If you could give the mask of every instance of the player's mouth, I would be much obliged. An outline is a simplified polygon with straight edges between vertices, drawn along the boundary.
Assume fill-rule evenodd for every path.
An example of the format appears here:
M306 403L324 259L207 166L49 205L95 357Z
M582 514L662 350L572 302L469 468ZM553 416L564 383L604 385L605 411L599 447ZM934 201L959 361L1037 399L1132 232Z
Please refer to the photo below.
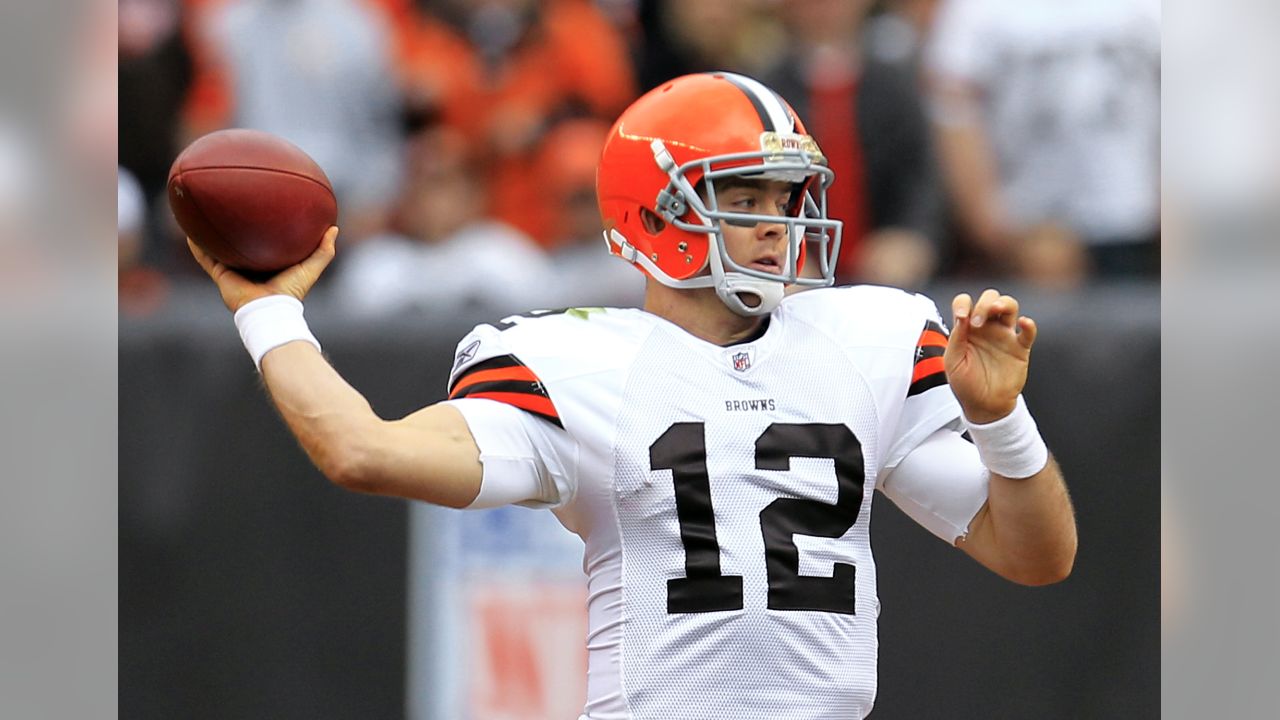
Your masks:
M750 263L749 267L754 269L773 274L782 274L781 264L778 258L772 255L768 255L758 258Z

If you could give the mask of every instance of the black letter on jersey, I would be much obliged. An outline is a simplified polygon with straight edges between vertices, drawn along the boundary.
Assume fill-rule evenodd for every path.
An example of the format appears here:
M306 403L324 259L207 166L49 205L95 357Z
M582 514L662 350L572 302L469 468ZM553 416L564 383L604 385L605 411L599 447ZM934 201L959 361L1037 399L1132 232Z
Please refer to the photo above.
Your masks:
M706 460L704 424L699 422L674 423L650 448L651 470L671 470L674 482L676 507L685 558L686 577L669 579L667 585L669 613L708 612L743 609L742 576L721 576L719 544L717 538Z
M794 541L794 534L831 538L842 537L856 521L862 505L865 467L860 442L844 424L772 424L756 441L756 468L764 470L789 470L791 457L833 458L838 493L835 505L815 500L783 498L774 501L759 513L765 547L768 582L768 608L776 610L812 610L846 614L855 614L855 567L847 563L835 563L833 577L808 577L799 575L799 553Z

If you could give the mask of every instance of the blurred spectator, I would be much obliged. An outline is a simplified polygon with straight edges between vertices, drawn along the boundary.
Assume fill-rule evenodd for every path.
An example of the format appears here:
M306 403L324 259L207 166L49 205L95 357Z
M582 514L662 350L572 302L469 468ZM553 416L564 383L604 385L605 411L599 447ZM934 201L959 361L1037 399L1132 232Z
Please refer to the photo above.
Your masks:
M639 20L641 35L635 52L640 91L647 91L670 79L692 73L728 70L753 75L776 62L787 40L779 24L759 10L761 3L753 0L639 0Z
M556 214L543 196L544 178L538 177L537 158L545 132L558 121L575 115L611 120L635 95L634 81L625 44L619 32L590 0L442 0L435 5L439 16L461 28L483 71L482 98L483 113L478 118L480 148L491 156L491 213L546 245L555 233ZM452 61L469 73L471 67L458 55ZM456 49L450 43L448 53L456 56ZM444 106L446 117L453 105Z
M179 33L181 16L180 0L119 0L118 19L119 164L128 168L136 176L146 197L153 198L163 192L169 169L177 152L180 112L192 75L192 61Z
M120 0L118 6L118 164L128 169L137 180L148 205L162 198L170 167L178 152L181 136L181 112L193 75L193 62L180 33L182 14L180 0ZM175 241L171 243L145 242L140 244L141 260L168 270L182 269L196 271L184 244ZM161 237L166 225L143 216L140 227L143 235Z
M402 16L397 26L396 65L407 114L406 119L413 130L423 125L441 122L473 144L479 145L485 142L486 79L480 56L462 33L451 24L429 13L411 12Z
M147 213L147 201L141 184L126 168L120 167L118 173L118 193L117 216L118 238L118 305L120 314L137 315L148 314L162 307L167 295L168 282L164 275L142 261L145 238L144 230Z
M359 315L383 315L420 309L437 310L480 306L495 312L519 312L540 304L553 287L550 267L542 251L517 229L485 217L485 183L460 136L448 128L436 127L419 132L411 141L409 177L403 189L391 231L370 238L358 244L339 249L336 288L344 307Z
M932 14L933 0L903 0L888 3L886 13L867 20L871 0L785 0L778 8L792 38L790 54L761 78L795 106L836 172L836 181L828 194L829 214L845 222L837 275L840 282L860 281L913 288L922 287L937 269L945 226L945 199L917 81L920 40Z
M552 295L548 297L547 304L559 307L586 306L639 306L643 300L645 280L641 271L607 251L595 191L595 171L609 127L604 121L572 120L560 124L547 134L538 161L539 175L548 179L544 195L556 211L556 231L551 246L551 262L556 278Z
M399 181L401 152L400 99L393 72L392 30L380 6L360 0L189 0L193 5L193 41L197 44L198 74L187 111L192 134L198 135L226 126L252 127L284 136L310 154L328 175L338 196L344 237L349 243L379 227Z
M938 18L927 61L933 114L948 183L962 227L987 269L1002 269L1052 284L1069 285L1080 275L1086 251L1097 274L1108 276L1158 273L1158 204L1160 72L1160 8L1156 0L1085 0L1068 4L1049 0L947 0ZM1056 256L1060 274L1044 262Z

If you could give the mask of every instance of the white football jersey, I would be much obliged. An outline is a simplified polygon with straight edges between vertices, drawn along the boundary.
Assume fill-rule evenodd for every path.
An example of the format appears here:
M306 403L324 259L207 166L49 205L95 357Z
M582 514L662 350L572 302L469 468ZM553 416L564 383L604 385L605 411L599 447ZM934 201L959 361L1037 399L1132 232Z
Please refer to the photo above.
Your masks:
M857 287L808 291L788 298L773 313L759 338L727 347L710 344L657 316L638 310L586 308L518 316L477 328L462 341L450 384L451 398L480 398L515 405L546 420L535 443L545 500L566 527L584 539L589 592L589 680L585 718L592 720L828 719L865 717L876 693L878 593L868 531L876 481L924 439L962 416L941 367L946 332L930 299L885 288Z

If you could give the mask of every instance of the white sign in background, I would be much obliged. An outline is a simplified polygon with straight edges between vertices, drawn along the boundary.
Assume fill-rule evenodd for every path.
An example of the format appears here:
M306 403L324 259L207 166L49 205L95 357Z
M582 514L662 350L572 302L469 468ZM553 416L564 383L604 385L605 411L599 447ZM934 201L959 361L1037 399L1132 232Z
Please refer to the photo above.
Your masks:
M582 541L564 529L550 512L514 507L462 512L415 503L410 508L410 525L406 713L408 720L561 720L578 716L585 701L586 657L586 585L582 570Z

